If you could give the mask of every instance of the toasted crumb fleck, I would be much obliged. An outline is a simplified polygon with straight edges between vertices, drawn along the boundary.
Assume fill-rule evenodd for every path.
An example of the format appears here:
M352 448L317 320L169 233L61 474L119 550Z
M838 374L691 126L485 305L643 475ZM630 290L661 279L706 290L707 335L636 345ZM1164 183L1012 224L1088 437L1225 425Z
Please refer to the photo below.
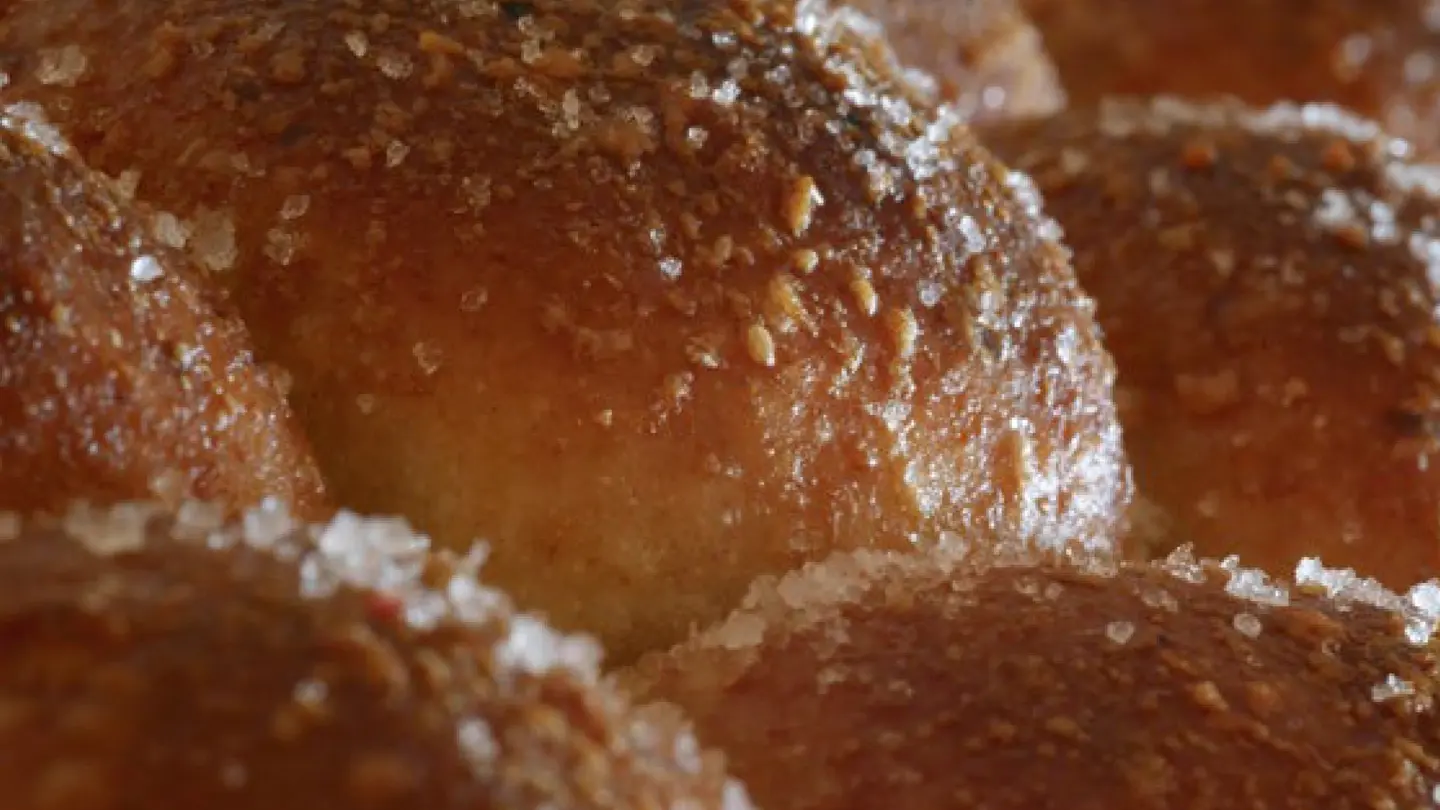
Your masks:
M40 65L37 72L37 78L42 84L74 87L85 75L90 62L80 47L72 44L56 49L48 49L40 51Z
M885 318L896 353L902 359L909 359L914 353L919 335L919 328L918 323L912 310L908 308L897 308L887 311Z
M1189 691L1191 696L1196 703L1205 709L1215 712L1224 712L1229 710L1229 705L1220 692L1216 684L1210 681L1204 681L1191 685Z
M878 295L869 279L857 273L850 283L850 289L861 312L868 316L874 316L878 310L879 302Z
M785 217L793 234L797 236L802 235L810 226L816 209L825 202L813 178L804 175L793 184L786 202Z
M760 324L752 324L746 331L745 337L747 352L753 361L767 367L773 367L776 362L776 349L773 337L769 329Z
M816 251L809 249L796 250L792 257L792 263L798 273L807 274L815 270L819 262L819 257Z

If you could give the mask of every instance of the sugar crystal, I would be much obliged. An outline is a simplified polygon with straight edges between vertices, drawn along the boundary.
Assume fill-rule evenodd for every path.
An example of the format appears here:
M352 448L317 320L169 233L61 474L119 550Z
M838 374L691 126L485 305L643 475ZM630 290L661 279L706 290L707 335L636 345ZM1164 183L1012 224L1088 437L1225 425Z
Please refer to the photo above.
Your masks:
M1415 689L1413 685L1392 673L1387 675L1383 682L1371 687L1371 699L1376 702L1386 702L1398 698L1408 697L1415 695Z
M460 306L461 310L468 313L473 313L478 312L484 307L488 300L488 290L483 287L474 287L461 294Z
M1106 625L1105 633L1107 638L1116 645L1123 646L1132 638L1135 632L1135 626L1132 622L1126 621L1113 621Z
M130 268L130 277L134 282L142 284L157 280L163 276L163 269L155 257L147 254L136 257L132 260Z
M187 500L182 502L176 511L171 531L178 539L200 540L222 529L225 523L224 510L217 505L201 501Z
M1259 618L1253 614L1247 612L1243 612L1235 615L1232 621L1234 628L1243 635L1249 638L1254 639L1259 637L1263 629L1262 624Z
M1319 585L1329 590L1328 583L1324 580L1326 570L1318 558L1311 558L1307 557L1301 559L1296 566L1294 577L1297 584L1306 585Z
M266 499L259 508L248 511L243 518L241 527L245 541L256 548L269 548L296 529L298 525L281 502L273 499Z
M1433 164L1419 164L1395 160L1389 162L1385 168L1384 181L1394 190L1405 195L1416 195L1434 198L1440 195L1440 167Z
M1406 56L1403 65L1404 80L1408 83L1418 85L1430 82L1436 77L1437 67L1434 59L1430 54L1423 52L1415 52Z
M415 343L412 347L412 354L424 374L431 376L438 372L442 365L443 357L439 348L432 344L423 341Z
M288 266L293 262L303 242L300 236L288 230L281 228L272 228L266 232L266 243L263 249L264 255L272 261L282 266Z
M1369 61L1373 51L1373 43L1371 37L1364 34L1356 33L1348 36L1337 46L1337 59L1340 67L1347 76L1353 75Z
M943 298L944 288L939 282L931 279L922 279L919 283L918 297L922 306L928 309L933 308L939 304Z
M1400 598L1375 580L1358 576L1352 569L1328 569L1316 558L1304 558L1296 565L1295 582L1300 586L1320 589L1331 599L1343 607L1358 602L1397 612L1404 612L1404 606Z
M242 763L232 760L228 760L220 768L220 782L226 789L237 790L244 787L248 781L248 771Z
M280 211L280 217L284 220L294 220L303 216L308 211L310 204L310 196L301 194L287 196L283 202Z
M679 733L675 739L673 749L674 762L686 773L697 774L701 772L703 765L699 743L691 733Z
M428 590L410 594L403 602L403 617L407 624L419 630L433 630L451 615L450 606L443 595Z
M1142 602L1149 607L1174 612L1179 609L1178 599L1168 591L1162 588L1146 588L1141 593Z
M1341 228L1355 225L1358 220L1358 213L1350 197L1344 192L1335 188L1328 188L1322 191L1318 204L1313 214L1314 221L1322 228L1333 231Z
M108 556L136 551L144 546L146 539L146 528L150 521L159 511L159 507L152 504L130 503L121 504L106 510L101 510L84 503L76 503L68 509L63 519L63 529L94 554Z
M382 74L393 80L400 80L410 76L413 71L413 62L409 56L401 53L388 52L379 56L377 64Z
M962 236L964 249L970 254L977 254L982 253L988 249L989 245L988 239L978 220L966 213L959 218L959 229Z
M328 697L329 689L326 683L317 679L306 679L297 683L293 691L293 698L295 702L309 709L315 710L322 706Z
M343 37L347 47L355 57L362 58L366 56L369 46L368 39L364 33L360 31L349 31Z
M1238 568L1238 558L1232 557L1226 560L1226 570L1231 574L1226 586L1226 592L1232 596L1263 605L1281 607L1289 605L1289 591L1283 584L1274 582L1262 571Z
M723 106L727 106L734 103L739 97L740 91L739 85L733 79L726 79L720 85L711 95L711 99L717 104Z
M743 784L733 779L727 779L724 787L721 810L753 810L753 804Z
M159 242L168 247L176 249L184 248L190 237L190 228L172 213L162 211L155 214L152 225L152 235Z
M429 549L429 539L414 533L402 518L363 518L351 512L342 511L326 526L320 530L315 543L320 560L329 574L344 582L383 591L397 590L416 580L423 569L425 555Z
M459 750L471 768L482 775L489 772L500 753L499 746L487 723L482 719L471 717L458 722L456 729L456 739Z
M203 206L196 211L190 244L196 259L204 268L213 272L224 272L233 268L238 258L235 227L232 218L225 212L208 209Z
M41 84L73 87L85 73L88 66L88 59L81 49L73 44L56 49L43 49L39 52L40 64L36 72L36 78Z
M42 107L34 102L22 102L6 106L0 117L0 124L11 127L18 127L24 136L44 146L48 151L57 156L68 156L71 152L71 146L61 134L49 121Z
M593 673L598 667L601 653L597 644L585 636L560 636L538 619L524 615L517 615L511 619L509 634L497 644L494 653L497 662L502 668L518 670L527 674L540 675L561 668L582 673Z
M338 590L340 583L339 578L332 573L325 565L322 559L317 556L311 555L302 560L299 569L299 589L302 596L308 599L323 599L331 596Z
M1421 645L1428 643L1440 621L1440 585L1435 579L1414 586L1406 595L1407 608L1406 613L1406 637L1412 644Z
M488 545L475 544L459 564L446 586L446 594L456 614L464 622L479 623L503 610L507 605L498 592L481 585L478 580L479 571L489 553Z
M1176 578L1196 584L1203 584L1205 580L1204 570L1194 556L1193 547L1189 544L1183 544L1177 548L1160 563L1161 567Z
M581 103L578 95L572 87L566 90L562 98L561 108L566 128L572 131L578 130L581 124Z
M649 67L658 53L658 48L652 45L638 44L630 48L627 55L634 64L640 67Z
M15 540L19 537L22 527L23 522L21 518L18 514L11 512L0 512L0 542L6 542Z
M410 151L410 147L405 143L397 138L388 143L385 150L386 168L394 168L400 165L408 155Z

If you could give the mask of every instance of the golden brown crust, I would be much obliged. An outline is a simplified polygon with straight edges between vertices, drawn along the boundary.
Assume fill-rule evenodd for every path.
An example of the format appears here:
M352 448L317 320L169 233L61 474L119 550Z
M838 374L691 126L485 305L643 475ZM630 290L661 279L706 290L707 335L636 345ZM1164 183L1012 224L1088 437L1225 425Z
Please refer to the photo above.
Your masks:
M1415 646L1434 630L1437 587L1418 591L1408 600L1342 572L1319 572L1303 592L1267 581L1260 574L1177 559L1163 567L1096 568L1025 560L938 560L851 554L756 587L745 610L665 656L647 656L626 681L647 699L670 700L691 713L703 738L728 749L733 772L746 781L759 804L772 810L981 807L997 810L1180 810L1429 807L1440 766L1434 756L1440 737L1432 717L1437 691L1434 646Z
M1440 471L1435 416L1440 400L1440 228L1440 174L1402 161L1374 124L1325 107L1253 109L1158 101L1111 101L1096 112L1075 111L1048 122L989 131L996 148L1035 177L1072 245L1077 274L1098 303L1098 315L1120 371L1122 418L1140 492L1168 513L1181 539L1194 541L1205 556L1239 553L1246 562L1285 575L1303 555L1359 570L1399 588L1440 572Z
M1057 112L1067 101L1055 66L1044 49L1041 36L1015 0L849 0L846 4L875 19L902 62L927 74L916 78L927 91L956 106L962 116L973 121L1034 117Z
M1023 4L1042 34L1045 47L1058 66L1062 82L1072 102L1087 106L1108 95L1172 94L1187 97L1234 95L1251 104L1266 105L1284 101L1337 103L1378 119L1397 136L1408 138L1425 153L1434 155L1440 144L1440 14L1430 0L1168 0L1164 2L1136 2L1132 0L1024 0Z
M221 313L188 262L156 243L147 231L144 215L112 184L87 172L34 105L11 105L0 112L0 398L0 508L30 510L59 508L75 497L103 502L160 497L173 505L188 497L203 497L237 511L273 496L307 513L321 506L322 487L314 463L277 385L253 360L248 335L238 321Z
M3 95L44 102L91 160L110 172L139 171L139 194L196 226L191 244L233 288L264 355L295 372L295 401L338 499L365 511L406 514L445 543L492 540L494 579L565 626L596 630L618 658L679 639L693 622L718 619L753 577L859 542L902 547L950 531L993 529L1048 544L1077 537L1102 545L1129 491L1110 402L1111 369L1067 266L1018 178L999 165L953 120L935 121L894 77L857 53L875 44L815 3L791 20L786 5L717 0L254 2L63 2L15 6L0 33L11 81ZM70 54L83 70L61 82L44 72L46 54Z
M222 525L217 511L189 503L173 518L144 506L72 511L61 521L20 523L12 514L0 520L0 773L0 791L15 810L88 810L212 808L295 810L325 806L365 808L555 808L623 810L670 806L746 810L749 802L669 712L637 711L597 681L593 643L556 635L535 619L513 613L505 597L476 583L466 561L428 559L425 542L396 520L363 520L345 512L327 526L298 527L277 511L251 512L241 524Z

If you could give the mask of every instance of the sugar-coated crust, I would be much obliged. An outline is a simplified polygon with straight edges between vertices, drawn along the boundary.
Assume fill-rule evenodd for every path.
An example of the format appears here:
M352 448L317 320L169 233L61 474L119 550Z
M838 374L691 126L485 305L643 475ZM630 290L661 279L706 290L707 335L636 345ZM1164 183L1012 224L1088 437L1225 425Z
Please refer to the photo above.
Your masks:
M157 243L145 230L146 216L112 183L87 171L36 105L14 104L0 108L0 423L0 508L31 510L59 508L72 499L115 500L204 498L238 511L274 496L306 514L323 505L319 474L276 380L254 361L249 337L234 315L224 312L188 260Z
M997 127L986 134L1006 157L1033 174L1051 212L1063 224L1079 278L1098 303L1098 316L1118 365L1122 423L1140 491L1166 514L1178 540L1192 540L1204 557L1239 553L1249 562L1276 572L1287 572L1305 555L1356 568L1400 589L1440 572L1440 421L1440 171L1404 161L1404 145L1383 136L1377 124L1330 106L1283 105L1258 110L1233 104L1197 104L1164 97L1153 100L1110 100L1093 111L1076 110L1042 123Z
M1165 94L1193 97L1235 96L1253 105L1267 105L1283 101L1338 103L1382 121L1387 128L1432 156L1440 149L1440 9L1430 0L1168 0L1159 3L1128 0L1023 0L1057 66L1071 101L1088 106L1107 96Z
M1067 101L1055 66L1045 51L1041 37L1016 0L850 0L845 4L867 15L903 63L921 72L914 80L926 91L955 106L962 116L974 121L1046 115L1058 111Z
M564 626L595 630L619 659L678 640L692 624L721 617L754 576L861 543L899 548L953 530L1105 545L1129 491L1110 394L1113 372L1049 223L1037 213L1027 180L996 163L954 118L936 117L887 66L883 46L823 5L716 0L324 0L302 3L274 0L53 0L12 4L0 22L0 58L10 79L0 96L42 103L97 167L138 177L138 196L175 215L188 246L233 291L264 356L294 372L293 398L338 501L369 512L406 514L445 544L491 541L493 579Z
M742 610L667 654L647 656L623 680L646 699L671 701L692 715L701 738L728 750L733 773L746 781L759 805L774 810L977 807L999 810L1181 810L1430 807L1437 782L1436 660L1431 638L1440 606L1440 586L1431 583L1404 596L1308 560L1296 587L1228 562L1219 566L1179 554L1162 564L1113 566L970 554L948 560L858 551L783 577L759 582Z
M148 810L353 808L636 810L673 807L749 810L744 790L725 779L718 759L702 750L670 711L636 709L596 679L597 647L588 639L558 635L537 619L513 612L508 598L473 579L477 558L436 557L402 521L341 514L327 525L299 526L278 510L257 510L228 525L217 509L189 502L173 516L145 504L103 510L75 509L52 521L0 516L0 791L15 810Z

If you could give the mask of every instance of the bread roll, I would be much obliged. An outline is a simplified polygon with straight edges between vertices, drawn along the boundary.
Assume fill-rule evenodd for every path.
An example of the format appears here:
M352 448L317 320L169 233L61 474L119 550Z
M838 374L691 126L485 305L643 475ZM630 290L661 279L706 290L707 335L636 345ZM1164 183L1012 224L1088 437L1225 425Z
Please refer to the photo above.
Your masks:
M850 0L849 5L874 20L881 35L892 45L899 60L922 73L915 80L940 99L955 105L962 116L977 121L1048 115L1063 107L1066 99L1055 66L1045 51L1040 35L1016 0Z
M166 248L153 234L150 217L113 183L86 170L37 105L19 103L0 108L0 392L0 508L27 510L57 509L76 497L104 502L141 498L177 503L200 496L237 512L272 497L307 515L323 507L323 492L316 467L274 376L255 362L248 333L186 258Z
M234 293L266 357L294 372L294 400L338 501L363 511L403 514L448 545L490 540L495 581L564 627L596 631L619 659L681 639L693 624L719 619L755 576L856 544L907 548L951 532L987 530L1049 546L1076 538L1103 546L1129 491L1110 399L1113 370L1097 339L1089 308L1023 179L995 162L955 120L937 120L869 50L876 43L819 4L658 0L179 2L64 0L11 7L0 31L12 81L2 94L43 104L100 168L139 173L138 195L188 222L191 248Z
M733 769L768 810L971 807L1005 810L1062 807L1078 810L1177 810L1423 807L1432 802L1439 774L1433 632L1440 603L1440 587L1432 583L1404 597L1312 561L1301 568L1301 587L1290 587L1240 567L1198 563L1182 554L1162 565L1099 566L1038 560L1026 553L943 560L860 551L755 586L744 608L665 655L646 657L627 682L647 699L670 700L692 713L701 737L730 751Z
M1078 110L1044 123L995 128L986 135L1016 166L1033 173L1052 212L1064 226L1082 284L1098 300L1098 316L1118 365L1125 437L1141 493L1166 514L1178 541L1193 541L1203 556L1236 554L1273 573L1287 573L1303 556L1315 556L1402 588L1440 572L1440 476L1436 423L1440 399L1440 204L1440 174L1400 159L1401 146L1381 134L1375 124L1328 107L1200 105L1164 98L1153 101L1114 101L1093 112Z
M670 712L636 709L596 679L597 648L588 639L561 636L473 578L476 558L434 558L402 521L341 514L327 525L303 526L272 510L251 511L240 523L222 523L219 511L189 503L173 516L143 505L73 510L57 521L22 521L9 513L0 519L0 748L0 791L14 810L194 810L296 810L320 807L455 810L556 807L611 810L668 807L747 810L747 797Z
M1432 157L1440 148L1440 9L1431 0L1169 0L1160 3L1129 0L1022 0L1056 65L1071 102L1091 106L1106 96L1166 94L1193 97L1236 96L1250 104L1264 106L1284 101L1337 103L1379 120L1385 127Z

